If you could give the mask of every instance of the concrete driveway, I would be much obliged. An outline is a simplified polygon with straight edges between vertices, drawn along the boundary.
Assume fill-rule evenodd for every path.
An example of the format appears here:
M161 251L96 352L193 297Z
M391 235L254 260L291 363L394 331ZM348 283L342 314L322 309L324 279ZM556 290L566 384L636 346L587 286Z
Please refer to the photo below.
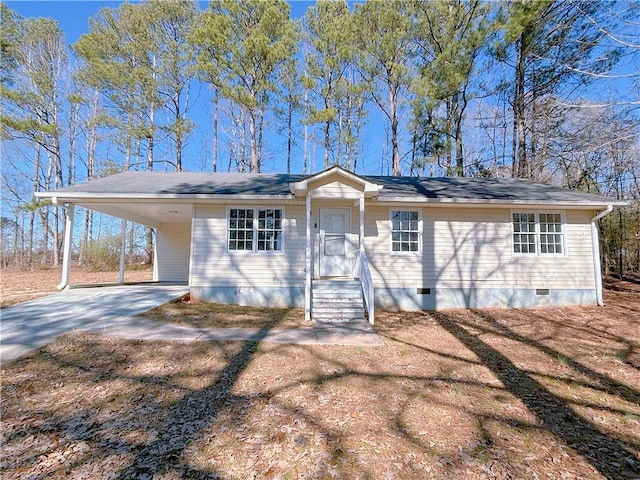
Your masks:
M11 361L52 341L59 336L72 331L89 331L119 338L170 341L196 341L200 340L227 341L241 340L246 341L264 341L289 344L314 345L344 345L369 347L384 346L383 342L368 323L342 324L318 324L311 328L288 329L228 328L196 328L160 323L136 315L181 297L189 291L188 286L178 286L151 284L71 289L63 292L9 307L0 311L0 363Z
M0 363L5 363L46 344L63 334L76 330L101 331L130 319L134 316L180 297L189 292L188 286L153 284L135 285L115 286L71 289L63 292L5 308L0 311Z

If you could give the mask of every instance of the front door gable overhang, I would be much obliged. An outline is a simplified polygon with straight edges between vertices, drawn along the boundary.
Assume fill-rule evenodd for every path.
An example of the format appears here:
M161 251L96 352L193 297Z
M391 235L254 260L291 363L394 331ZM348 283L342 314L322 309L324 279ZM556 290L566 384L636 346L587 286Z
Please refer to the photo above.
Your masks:
M335 166L316 174L311 175L300 181L291 183L290 186L291 192L297 197L308 197L333 199L346 198L356 199L359 198L371 198L376 196L383 186L369 181L338 166Z

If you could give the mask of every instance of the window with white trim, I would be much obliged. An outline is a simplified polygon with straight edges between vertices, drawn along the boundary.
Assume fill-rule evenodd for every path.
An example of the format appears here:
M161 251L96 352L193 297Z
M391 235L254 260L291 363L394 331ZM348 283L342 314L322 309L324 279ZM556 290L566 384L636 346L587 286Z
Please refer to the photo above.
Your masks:
M228 235L228 247L230 251L238 251L253 250L254 226L253 228L254 218L254 209L233 208L229 210Z
M536 223L534 213L513 213L512 216L514 253L536 253L535 227Z
M391 230L391 251L400 253L405 252L419 252L420 216L419 211L409 211L393 210L390 212Z
M564 233L562 217L561 213L555 212L512 212L511 217L513 241L513 252L517 254L548 255L562 255L564 252Z
M282 251L282 209L258 209L257 222L257 247L258 251Z
M284 214L283 209L273 208L229 208L228 213L227 245L229 251L274 251L278 252L283 250L283 220Z
M562 254L564 241L563 236L562 221L560 213L540 213L539 216L540 238L540 254Z

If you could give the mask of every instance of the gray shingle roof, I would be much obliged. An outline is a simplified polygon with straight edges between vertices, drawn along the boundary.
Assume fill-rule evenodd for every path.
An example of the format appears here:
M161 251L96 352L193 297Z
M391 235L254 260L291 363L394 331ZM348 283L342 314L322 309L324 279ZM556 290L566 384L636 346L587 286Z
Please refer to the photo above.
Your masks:
M52 192L42 193L45 197L90 198L116 196L120 197L129 195L133 198L145 196L174 197L233 195L260 196L291 196L290 184L305 179L304 175L277 174L197 173L125 172L71 186ZM556 202L566 204L591 204L603 205L624 203L612 199L521 179L507 178L461 178L417 177L360 176L364 179L384 186L378 195L378 200L408 199L432 201L485 202L489 203Z
M58 191L64 193L111 194L121 195L125 194L138 195L283 195L290 195L289 183L305 178L301 175L288 175L266 174L252 175L237 173L203 173L183 172L175 173L130 171L67 187Z

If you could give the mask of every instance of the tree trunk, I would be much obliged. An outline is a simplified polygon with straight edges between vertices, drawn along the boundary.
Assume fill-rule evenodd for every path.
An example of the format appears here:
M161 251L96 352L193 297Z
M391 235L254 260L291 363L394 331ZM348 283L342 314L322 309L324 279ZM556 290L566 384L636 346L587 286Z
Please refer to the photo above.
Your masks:
M217 173L218 163L218 121L219 99L219 94L217 88L214 92L214 101L213 124L213 160L212 171Z
M329 161L330 139L330 122L326 120L323 131L324 135L324 169L327 169L329 166Z
M175 128L176 158L175 167L177 172L181 172L183 170L182 165L182 160L183 138L184 133L183 128L182 116L180 108L180 94L181 93L177 92L174 97L173 103L174 103L175 116L174 118Z
M261 168L262 148L263 144L264 122L264 112L259 110L259 114L257 120L257 143L258 165L258 173L260 172Z
M38 144L37 148L35 161L32 187L34 193L40 190L39 174L41 162L42 147ZM29 244L28 258L27 260L30 267L32 265L33 257L34 230L35 216L35 210L32 209L30 213L29 226L28 236L29 240Z
M146 227L145 235L146 239L145 246L145 260L147 265L152 265L154 261L153 250L154 246L153 239L153 229L150 227Z
M392 155L392 176L401 176L401 164L398 141L398 128L397 105L397 92L390 88L389 104L390 112Z
M303 174L306 175L308 174L308 126L307 122L304 122L303 135ZM308 90L306 87L304 90L304 100L305 118L309 117L308 116Z
M622 208L618 208L618 222L619 242L617 252L617 270L618 276L621 280L623 278L624 270L624 251L625 247L624 242L624 230L623 213Z
M98 115L98 106L99 94L96 89L93 98L91 115L89 119L89 128L87 144L87 181L93 180L95 174L95 156L97 147L98 139L96 119ZM83 267L86 263L86 257L90 243L93 219L93 213L90 209L85 209L78 263ZM130 150L130 142L127 142L127 158L129 158Z
M257 151L256 126L256 114L255 110L249 110L249 131L250 153L250 173L260 173L259 161Z
M291 174L291 166L292 144L293 131L292 127L293 107L293 96L290 94L289 96L287 116L287 174Z
M70 185L75 183L75 159L76 141L78 125L79 109L79 104L75 102L70 104L69 137L68 167L68 173L67 184Z
M147 154L146 171L153 171L154 163L154 126L152 121L149 128L149 132L147 137L148 143ZM153 107L151 109L153 112Z
M181 172L183 170L182 165L182 150L183 146L182 144L183 140L182 138L182 134L178 133L177 132L175 142L176 140L176 170L177 172Z
M517 136L517 163L516 176L526 178L530 175L528 175L526 148L526 135L525 131L526 123L525 100L525 68L526 46L526 32L522 32L517 44L517 62L515 76L515 93L513 111L514 109L514 125Z

